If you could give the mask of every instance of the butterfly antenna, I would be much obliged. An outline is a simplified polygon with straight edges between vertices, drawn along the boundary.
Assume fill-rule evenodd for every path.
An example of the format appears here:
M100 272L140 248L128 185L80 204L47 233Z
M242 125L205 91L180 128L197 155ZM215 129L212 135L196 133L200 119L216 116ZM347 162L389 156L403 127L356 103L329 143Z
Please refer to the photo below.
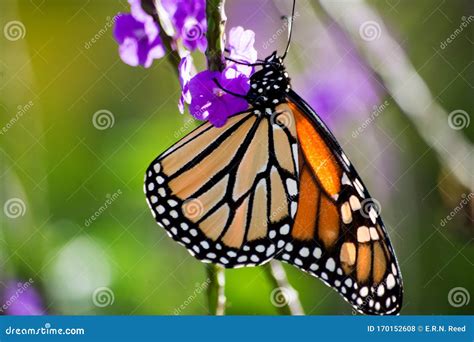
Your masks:
M295 14L295 10L296 0L293 0L292 11L291 17L286 17L288 21L288 40L285 51L282 57L284 60L289 50L292 35L293 27L293 22Z
M239 61L229 57L225 57L225 59L234 63L247 66L251 66L251 67L255 66L264 65L263 61L259 61L258 63L248 63L243 61Z

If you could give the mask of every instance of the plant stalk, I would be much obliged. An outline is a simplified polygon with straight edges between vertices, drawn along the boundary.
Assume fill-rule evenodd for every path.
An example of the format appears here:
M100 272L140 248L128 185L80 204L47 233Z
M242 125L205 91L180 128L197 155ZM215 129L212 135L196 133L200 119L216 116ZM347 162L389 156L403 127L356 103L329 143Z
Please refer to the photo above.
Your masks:
M304 311L301 302L300 303L298 292L293 288L289 282L284 269L282 263L276 260L272 260L264 266L265 271L274 288L271 294L271 302L278 310L283 315L304 315Z
M206 0L207 32L206 34L208 46L206 52L206 56L209 70L219 71L223 70L224 66L223 50L224 48L224 35L226 19L224 10L225 0ZM207 264L207 273L210 280L210 284L207 291L209 308L210 315L224 315L226 303L225 288L225 271L222 267L212 264Z
M207 40L208 46L205 52L208 64L208 69L212 71L221 71L224 69L225 65L223 54L225 42L224 43L225 25L227 20L224 9L225 5L225 0L207 0L206 3L207 29Z
M178 76L179 71L178 68L181 58L178 52L172 48L172 37L168 36L164 29L159 17L158 12L158 0L142 0L141 4L144 11L151 16L152 16L159 28L159 35L162 41L166 51L166 57L173 67L173 68Z

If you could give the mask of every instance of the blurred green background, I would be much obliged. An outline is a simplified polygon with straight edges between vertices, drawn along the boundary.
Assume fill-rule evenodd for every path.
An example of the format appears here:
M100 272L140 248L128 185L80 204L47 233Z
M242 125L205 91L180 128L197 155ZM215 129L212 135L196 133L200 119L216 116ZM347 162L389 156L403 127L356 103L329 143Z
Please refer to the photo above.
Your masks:
M21 216L0 212L0 291L8 293L10 285L30 281L36 292L33 307L50 314L176 314L207 314L207 304L202 285L206 280L205 267L169 238L153 219L146 204L142 189L144 171L151 160L195 126L189 114L179 115L177 105L180 89L174 68L166 59L156 60L150 69L129 67L120 60L109 23L117 12L129 12L127 1L24 1L2 0L0 12L0 27L12 21L20 21L24 26L24 38L7 40L4 31L0 38L0 124L4 129L0 135L0 203L2 207L12 198L22 200ZM357 168L373 196L381 201L382 213L400 262L405 286L404 314L473 314L473 300L461 306L449 304L448 295L453 288L462 287L468 295L474 295L473 204L471 199L444 225L441 221L473 190L460 186L413 124L388 94L378 89L379 104L388 101L389 105L357 140L350 136L370 115L372 108L355 117L351 112L329 115L330 126ZM438 103L448 112L458 109L473 113L473 22L444 50L439 45L474 11L471 0L369 1L379 13L390 33L400 44ZM227 314L278 314L271 302L271 285L261 267L226 271L226 293L228 300ZM306 82L315 82L310 61L316 62L317 55L308 54L304 34L318 42L321 33L313 27L331 28L335 25L320 8L306 5L298 20L288 66L296 91L310 97ZM270 52L264 46L279 23L279 16L290 7L286 1L238 1L227 0L228 27L239 25L255 30L260 59ZM307 314L351 314L351 307L320 281L285 264L291 284L297 289ZM99 111L107 111L114 124L103 130L94 127L93 116ZM471 144L474 136L474 123L454 133L464 136ZM472 149L464 162L471 166L466 170L473 184ZM102 288L111 299L103 305L95 297ZM285 33L272 45L276 49L285 45ZM203 68L203 57L196 53L199 67ZM99 210L96 221L86 221ZM376 88L383 82L373 76ZM320 53L325 46L316 46Z

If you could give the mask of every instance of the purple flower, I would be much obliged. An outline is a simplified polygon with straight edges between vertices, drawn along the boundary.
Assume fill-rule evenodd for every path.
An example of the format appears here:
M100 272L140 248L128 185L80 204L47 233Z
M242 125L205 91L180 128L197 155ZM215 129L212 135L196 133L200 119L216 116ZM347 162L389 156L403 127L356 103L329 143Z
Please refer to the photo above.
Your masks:
M214 125L218 127L223 126L229 116L248 108L248 102L242 97L246 95L249 89L249 78L253 71L253 68L228 61L226 67L222 72L205 71L198 73L194 78L191 74L193 70L192 58L188 55L183 58L180 63L179 68L180 81L182 89L182 93L178 105L179 111L184 112L184 103L190 104L190 112L196 119L203 120L208 120ZM228 49L230 53L230 57L236 60L251 63L255 62L257 58L257 53L253 46L255 39L255 34L250 30L245 30L241 27L235 27L230 30L229 35L229 42Z
M180 62L178 67L179 71L179 79L182 89L181 95L178 103L178 107L181 113L185 112L184 111L184 103L190 104L191 100L191 94L189 90L189 83L192 78L192 73L195 69L193 63L192 55L188 54L182 58Z
M190 112L197 120L207 120L217 127L223 126L226 122L229 116L248 108L248 104L246 100L237 96L230 94L226 90L243 96L248 92L249 88L248 78L245 75L241 74L234 78L229 77L229 73L235 76L235 71L228 68L222 72L206 70L197 74L189 83L189 90L191 97ZM216 83L216 81L223 87L221 89Z
M32 285L33 281L31 278L29 281L25 282L9 281L6 285L3 295L3 300L5 313L9 315L41 315L45 314L41 297L37 291Z
M164 56L165 50L159 35L159 29L152 17L145 12L141 6L141 0L129 0L131 7L131 14L120 14L115 21L114 34L115 38L119 44L119 53L122 60L127 64L133 66L143 65L146 68L150 67L154 59L160 58Z
M205 11L206 7L204 0L164 0L162 3L164 8L170 16L175 27L176 31L175 39L182 38L184 47L192 51L198 49L203 52L205 51L207 44L205 33L207 29L206 15Z
M229 57L235 60L248 63L255 63L257 59L257 52L254 47L255 39L255 33L251 30L245 30L242 26L232 27L229 33L228 37L227 47L229 51ZM245 75L250 76L253 72L253 67L249 67L244 65L230 62L228 63L235 65L236 69Z

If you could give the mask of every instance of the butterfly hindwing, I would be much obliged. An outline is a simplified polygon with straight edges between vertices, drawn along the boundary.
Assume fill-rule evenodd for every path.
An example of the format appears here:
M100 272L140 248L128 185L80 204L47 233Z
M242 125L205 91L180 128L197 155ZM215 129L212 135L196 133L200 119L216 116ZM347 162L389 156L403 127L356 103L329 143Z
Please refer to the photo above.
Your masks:
M294 127L280 123L272 117L250 111L232 116L224 127L218 128L206 122L153 161L146 172L145 191L148 203L156 220L174 240L185 246L191 254L204 262L213 262L228 267L260 265L273 257L289 240L292 219L296 213L297 197L298 161L296 143L296 133Z
M394 314L400 310L402 299L402 282L398 265L384 225L370 196L355 170L333 136L307 104L292 91L289 95L289 105L295 118L298 139L300 172L298 209L291 232L292 239L277 257L321 279L337 291L360 312L368 314Z

